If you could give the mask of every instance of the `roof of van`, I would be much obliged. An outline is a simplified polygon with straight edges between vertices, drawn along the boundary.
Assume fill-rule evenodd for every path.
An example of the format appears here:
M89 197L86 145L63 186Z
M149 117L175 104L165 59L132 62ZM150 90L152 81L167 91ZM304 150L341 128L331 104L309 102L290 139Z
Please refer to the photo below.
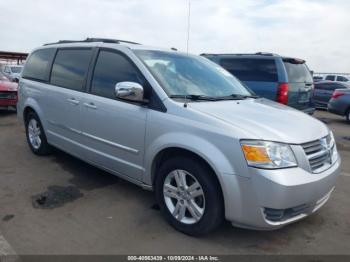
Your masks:
M220 56L225 57L254 57L258 58L263 57L268 57L275 58L277 57L282 59L285 61L292 61L298 63L305 63L305 60L297 58L292 57L282 56L277 54L265 52L259 52L255 53L204 53L200 54L201 56L210 57Z
M173 48L162 48L150 46L143 45L132 41L115 39L99 38L87 38L84 40L61 40L57 42L44 44L43 47L78 47L86 46L84 47L97 46L104 46L108 47L123 46L127 47L127 48L135 50L135 49L146 50L156 50L173 51L177 51L177 49L172 47Z
M280 57L280 55L272 53L266 52L257 52L255 53L203 53L199 55L204 56L273 56L271 57L275 56Z

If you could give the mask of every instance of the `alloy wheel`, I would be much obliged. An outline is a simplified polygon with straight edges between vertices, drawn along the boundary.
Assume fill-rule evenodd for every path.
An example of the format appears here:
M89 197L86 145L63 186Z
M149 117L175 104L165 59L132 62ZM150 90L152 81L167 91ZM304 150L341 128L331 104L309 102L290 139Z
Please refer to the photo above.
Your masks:
M164 181L163 190L163 194L165 203L168 209L174 218L181 222L185 224L193 224L198 222L202 217L204 213L205 209L205 196L202 187L197 179L187 171L177 169L179 170L174 170L167 175Z
M38 122L36 119L32 118L28 123L28 135L30 143L34 149L39 149L41 145L41 141L42 142L40 137L41 133L40 127Z

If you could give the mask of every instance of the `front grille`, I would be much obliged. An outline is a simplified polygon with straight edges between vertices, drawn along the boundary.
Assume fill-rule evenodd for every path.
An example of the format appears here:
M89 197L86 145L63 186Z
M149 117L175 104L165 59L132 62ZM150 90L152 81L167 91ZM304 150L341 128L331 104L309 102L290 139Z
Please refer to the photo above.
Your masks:
M281 222L297 216L306 212L309 207L308 205L304 204L292 208L284 209L278 209L268 208L264 208L264 212L266 219L275 222Z
M332 158L334 147L335 145L330 136L330 135L327 136L321 139L310 142L309 142L302 144L302 146L307 157L311 168L312 172L317 173L321 172L329 168L332 162Z
M15 91L8 91L6 92L0 92L0 99L16 99L17 97L17 92Z

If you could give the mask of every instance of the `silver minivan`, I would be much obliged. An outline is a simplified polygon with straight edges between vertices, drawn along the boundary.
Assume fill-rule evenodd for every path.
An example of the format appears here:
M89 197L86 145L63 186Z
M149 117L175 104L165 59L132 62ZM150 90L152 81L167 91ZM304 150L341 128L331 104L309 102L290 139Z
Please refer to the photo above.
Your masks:
M257 96L223 68L205 58L165 49L153 48L126 41L88 38L82 41L63 41L45 45L33 51L27 60L19 85L18 116L25 124L28 143L34 154L41 155L49 154L52 145L89 163L132 182L146 189L153 190L163 215L174 228L189 235L205 234L214 229L225 219L240 227L265 230L275 229L299 220L313 213L326 203L334 189L335 183L340 170L340 161L332 132L321 122L306 114L291 108Z

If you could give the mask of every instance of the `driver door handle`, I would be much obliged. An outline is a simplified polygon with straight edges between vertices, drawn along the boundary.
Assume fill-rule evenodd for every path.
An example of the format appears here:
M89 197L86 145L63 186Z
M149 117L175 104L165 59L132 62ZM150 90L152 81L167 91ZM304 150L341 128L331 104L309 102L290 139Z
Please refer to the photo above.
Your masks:
M67 100L67 101L75 105L78 105L80 102L74 98L70 98L68 99Z

